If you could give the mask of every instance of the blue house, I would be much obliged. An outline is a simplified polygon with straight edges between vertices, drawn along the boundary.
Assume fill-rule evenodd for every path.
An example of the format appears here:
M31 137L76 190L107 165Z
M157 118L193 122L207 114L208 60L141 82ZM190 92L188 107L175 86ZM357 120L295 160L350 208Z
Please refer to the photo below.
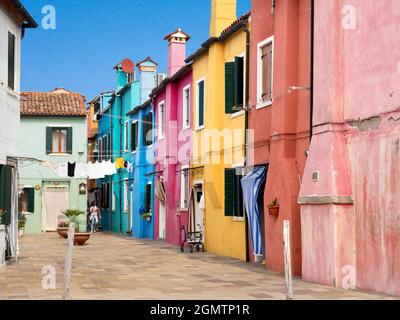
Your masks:
M140 103L134 106L127 114L129 118L129 126L131 131L130 138L130 146L132 169L130 173L130 184L132 192L131 203L131 214L133 225L132 233L133 237L154 239L154 221L152 217L154 205L154 150L154 140L155 136L153 130L155 127L155 118L153 115L153 108L149 96L156 84L156 72L157 64L149 57L137 64L140 80Z
M146 159L146 151L153 152L151 148L152 138L147 144L141 143L143 130L151 130L148 124L143 128L143 121L147 124L150 114L139 110L144 110L143 104L149 97L150 92L155 86L157 64L147 57L146 59L137 64L138 70L138 79L135 73L131 74L124 73L121 63L114 67L116 74L116 87L115 91L101 94L97 99L98 103L94 110L98 113L99 124L98 135L98 161L110 160L114 163L123 159L124 166L117 169L117 174L100 179L98 182L100 197L99 203L102 209L102 226L103 230L140 237L153 237L153 229L152 222L144 224L138 218L138 212L150 211L152 207L152 180L147 188L148 179L142 181L142 172L138 168L143 166L143 170L147 170L144 166ZM144 202L144 193L151 199ZM139 192L139 183L143 190ZM148 110L152 109L149 105ZM140 172L141 176L137 176Z

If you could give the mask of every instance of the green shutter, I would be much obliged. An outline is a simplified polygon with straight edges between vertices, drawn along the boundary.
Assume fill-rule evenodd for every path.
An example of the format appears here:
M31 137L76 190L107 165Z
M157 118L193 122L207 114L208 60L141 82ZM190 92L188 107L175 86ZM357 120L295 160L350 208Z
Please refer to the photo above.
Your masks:
M28 194L28 212L33 213L34 213L35 195L35 189L33 188L29 188L28 190L27 188Z
M232 108L234 104L234 75L235 63L233 62L228 62L226 63L225 64L225 113L228 114L234 113L233 112Z
M204 81L202 81L198 83L198 96L199 106L198 123L199 127L203 126L204 124Z
M235 175L235 169L225 169L225 216L233 216L234 214L234 195Z
M147 184L145 187L145 203L144 208L146 213L149 213L151 209L151 186L152 186L151 184Z
M52 153L52 129L51 127L47 127L46 130L46 154L48 154Z
M12 167L8 166L0 165L0 208L6 211L2 218L2 224L9 225L11 222L11 207L12 201L11 197L12 181Z
M72 154L73 142L73 129L74 128L71 127L67 128L67 152L68 154Z
M137 147L138 128L138 122L134 122L132 123L131 134L131 152L136 151Z
M237 106L241 106L243 105L244 85L244 58L242 57L235 57L234 68L234 105Z
M235 183L234 188L235 192L233 193L235 194L234 201L234 216L239 217L243 217L244 213L243 193L242 190L241 184L242 176L240 175L235 175L234 179Z

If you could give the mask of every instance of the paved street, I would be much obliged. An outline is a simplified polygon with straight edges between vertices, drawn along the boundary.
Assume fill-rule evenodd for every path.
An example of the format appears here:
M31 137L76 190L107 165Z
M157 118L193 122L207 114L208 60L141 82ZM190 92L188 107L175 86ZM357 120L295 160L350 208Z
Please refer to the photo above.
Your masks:
M260 267L206 253L182 254L175 248L160 242L140 241L107 234L95 234L87 246L74 248L74 254L71 295L71 299L246 299L285 299L284 277L267 271ZM55 233L42 236L27 236L21 240L21 254L18 262L0 270L0 299L60 299L62 285L66 240L59 238ZM364 292L344 291L308 283L295 278L294 283L295 299L393 299L386 296ZM57 272L57 288L53 290L42 290L42 266L54 266Z

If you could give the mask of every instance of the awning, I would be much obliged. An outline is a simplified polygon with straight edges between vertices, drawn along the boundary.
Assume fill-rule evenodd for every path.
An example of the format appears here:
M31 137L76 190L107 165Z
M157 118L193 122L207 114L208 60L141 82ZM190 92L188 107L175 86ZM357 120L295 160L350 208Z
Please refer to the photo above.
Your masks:
M257 201L261 186L265 180L266 176L266 167L256 167L247 175L241 180L242 187L245 206L249 223L251 236L252 246L254 255L263 256L263 245L262 241L260 221L259 212Z

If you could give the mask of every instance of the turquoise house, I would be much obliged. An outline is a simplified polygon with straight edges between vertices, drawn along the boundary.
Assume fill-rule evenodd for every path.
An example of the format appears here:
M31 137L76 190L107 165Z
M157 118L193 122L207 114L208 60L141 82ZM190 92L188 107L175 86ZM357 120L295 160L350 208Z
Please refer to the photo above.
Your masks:
M59 88L49 92L28 92L22 93L21 108L20 155L22 156L19 167L21 199L21 210L25 213L27 220L25 232L29 234L39 234L43 232L53 231L57 229L61 212L68 208L79 209L87 213L87 197L86 190L87 180L60 176L55 171L57 163L87 162L87 127L85 103L85 99L82 95L63 89ZM86 231L86 213L80 217L78 222L80 231Z
M132 165L132 169L130 172L131 205L131 217L133 224L132 232L134 237L139 238L154 238L154 221L153 217L154 209L154 138L155 118L153 115L153 107L149 96L156 84L156 73L157 63L153 61L149 56L146 59L138 63L137 66L139 72L140 88L140 103L134 106L128 114L129 118L128 123L128 127L131 131L130 135L130 158Z
M115 163L122 158L125 166L117 169L117 174L99 180L100 194L99 204L102 210L102 229L122 234L132 235L134 227L138 222L133 220L132 212L136 209L137 204L133 198L133 192L134 182L133 178L134 166L127 166L132 163L132 144L135 139L131 137L137 132L132 131L132 121L130 111L144 102L155 85L156 77L156 64L148 58L138 64L138 78L135 73L127 74L123 69L121 63L114 67L116 74L116 87L115 91L101 94L97 99L98 103L95 107L99 123L98 130L98 161L109 160ZM146 236L152 237L152 227L145 230Z

